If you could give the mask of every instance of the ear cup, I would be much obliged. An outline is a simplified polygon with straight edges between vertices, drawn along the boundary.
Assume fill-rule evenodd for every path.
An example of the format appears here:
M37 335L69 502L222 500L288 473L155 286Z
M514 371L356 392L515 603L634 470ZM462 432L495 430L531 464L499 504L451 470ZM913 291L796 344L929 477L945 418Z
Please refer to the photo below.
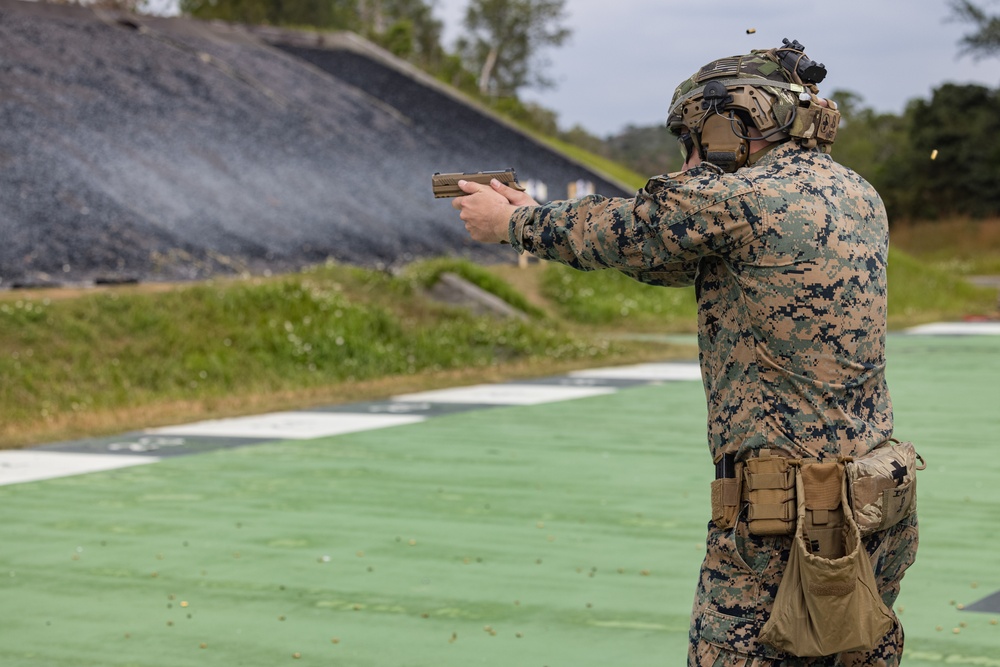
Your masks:
M749 142L746 125L733 111L725 115L719 114L712 114L707 117L702 125L700 139L702 159L717 165L727 172L731 173L745 165L749 157Z

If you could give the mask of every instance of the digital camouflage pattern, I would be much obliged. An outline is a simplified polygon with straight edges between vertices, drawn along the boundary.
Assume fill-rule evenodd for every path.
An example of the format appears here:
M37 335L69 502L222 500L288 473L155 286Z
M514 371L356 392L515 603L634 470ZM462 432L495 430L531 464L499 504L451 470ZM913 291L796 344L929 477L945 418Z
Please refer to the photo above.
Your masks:
M754 164L730 174L707 162L685 172L654 177L631 199L598 196L517 209L511 219L509 239L514 248L582 270L614 268L650 285L695 286L698 301L700 361L708 406L708 442L713 461L732 451L741 459L765 446L792 458L862 456L892 436L892 408L885 378L887 219L881 199L868 183L821 151L786 142L774 147ZM741 520L733 530L721 531L709 523L708 552L701 575L692 623L691 665L896 665L903 635L899 624L871 654L810 662L778 656L755 640L768 614L788 556L789 537L749 537ZM903 572L913 559L916 542L916 515L864 541L876 562L875 574L890 609Z
M794 458L863 455L892 435L892 408L885 380L887 219L881 199L868 183L824 153L784 142L750 166L729 175L708 163L687 171L654 177L633 199L592 197L517 209L511 219L510 243L539 257L582 269L615 268L645 283L674 286L695 284L698 302L700 360L708 404L708 441L713 459L734 450L741 460L752 451L768 446Z

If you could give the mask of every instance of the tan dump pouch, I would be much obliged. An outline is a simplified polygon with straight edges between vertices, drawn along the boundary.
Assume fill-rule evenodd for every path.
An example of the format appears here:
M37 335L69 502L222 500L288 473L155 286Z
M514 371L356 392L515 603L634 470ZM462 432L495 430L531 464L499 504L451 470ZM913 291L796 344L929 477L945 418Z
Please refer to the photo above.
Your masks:
M788 562L778 589L771 615L761 631L760 640L782 651L801 657L827 656L846 651L866 651L872 649L893 626L893 617L882 601L876 586L871 562L862 544L858 527L850 512L844 514L844 556L833 559L811 554L806 546L805 536L808 490L803 484L808 464L803 464L803 470L796 480L798 494L797 513L798 520ZM847 506L846 483L841 477L840 504Z
M916 452L912 443L891 440L864 456L848 463L846 468L849 496L855 520L863 537L891 527L916 510L916 471L924 468L922 459Z
M735 477L715 479L711 484L711 498L712 520L717 527L724 530L728 530L734 526L739 512L741 501L742 469L744 464L737 462L735 470Z
M756 535L790 535L795 529L795 469L792 459L774 455L767 449L761 449L756 456L747 460L744 465L743 494L748 502L747 521L750 532Z

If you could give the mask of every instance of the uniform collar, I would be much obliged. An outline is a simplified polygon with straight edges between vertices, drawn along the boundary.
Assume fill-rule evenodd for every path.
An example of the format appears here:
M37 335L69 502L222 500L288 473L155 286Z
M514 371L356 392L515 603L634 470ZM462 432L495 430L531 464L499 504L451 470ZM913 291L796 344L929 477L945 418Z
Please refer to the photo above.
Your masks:
M809 152L818 152L817 149L812 149L804 148L791 139L786 141L771 145L751 155L748 161L748 166L755 166L760 167L770 165L775 161L785 156Z

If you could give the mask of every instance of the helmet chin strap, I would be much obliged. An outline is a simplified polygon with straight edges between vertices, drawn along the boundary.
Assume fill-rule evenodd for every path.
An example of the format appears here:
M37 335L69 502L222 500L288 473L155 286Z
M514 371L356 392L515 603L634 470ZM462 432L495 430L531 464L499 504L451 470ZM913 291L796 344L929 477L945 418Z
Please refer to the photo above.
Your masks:
M758 150L750 154L747 161L746 166L753 166L765 155L778 145L777 143L769 143L769 144Z

